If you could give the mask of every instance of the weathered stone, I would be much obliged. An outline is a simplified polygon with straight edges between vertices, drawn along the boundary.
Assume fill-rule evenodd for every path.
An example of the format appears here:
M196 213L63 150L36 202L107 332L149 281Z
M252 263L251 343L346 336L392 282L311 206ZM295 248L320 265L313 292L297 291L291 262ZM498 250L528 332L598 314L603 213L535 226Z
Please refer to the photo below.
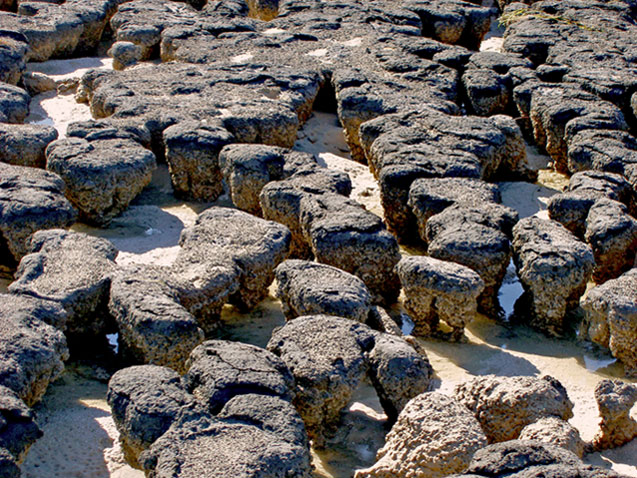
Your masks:
M113 69L118 70L122 70L138 63L142 58L142 48L134 43L123 41L116 41L106 53L113 58Z
M57 304L28 297L3 294L0 297L0 384L12 390L30 407L39 401L49 384L58 377L64 368L63 361L68 359L69 355L65 338L61 331L48 324L64 325L65 313Z
M424 476L435 478L446 476L452 473L464 471L469 464L475 452L487 444L487 439L478 422L463 404L452 398L437 392L422 393L409 402L398 418L397 422L388 433L384 447L379 450L376 463L373 467L355 472L355 478L391 478L399 476Z
M180 304L178 288L171 285L170 269L166 268L157 268L150 266L130 266L114 275L110 287L109 311L117 323L119 333L120 353L126 360L135 363L159 365L170 367L181 373L186 372L185 363L192 350L204 340L204 333L199 327L196 319Z
M624 363L625 371L628 376L633 376L637 374L637 349L636 345L637 303L637 268L633 268L616 279L610 280L603 284L592 289L588 293L581 301L581 305L585 312L585 320L582 325L584 332L593 342L610 349L612 355Z
M28 50L28 39L18 32L4 30L0 32L0 82L15 85L19 83L26 68L25 58Z
M35 415L33 411L27 407L25 403L10 389L0 385L0 447L10 452L13 456L17 463L21 463L32 444L42 436L42 432L35 421Z
M178 373L168 368L151 365L143 365L123 369L115 373L109 381L107 400L112 412L113 419L120 434L120 440L126 460L133 466L140 467L138 460L140 453L147 449L170 428L171 424L177 419L180 410L193 404L194 398L184 390Z
M627 209L622 203L608 199L598 199L590 209L586 221L586 228L585 239L591 246L595 260L595 266L592 277L598 284L607 280L616 278L634 266L637 249L637 220L630 216Z
M18 262L28 251L28 239L31 234L39 230L60 227L67 227L74 223L77 213L64 196L64 183L60 177L52 173L28 167L16 166L0 163L0 252L1 262L11 265Z
M22 77L22 82L24 87L31 96L35 96L46 92L56 90L57 86L56 81L52 78L42 73L34 72L25 72Z
M541 378L520 376L514 377L499 377L491 375L477 378L455 387L455 397L472 411L481 425L490 443L516 439L524 427L542 418L553 416L566 420L572 418L573 414L572 410L573 405L569 399L566 390L559 381L547 375Z
M27 92L19 87L4 83L0 83L0 123L22 123L26 118L29 112L29 106L31 98Z
M601 418L600 429L594 438L592 444L595 449L600 450L622 446L637 437L637 422L630 415L631 410L637 399L637 386L620 380L613 380L605 379L598 383L595 390L595 398L597 402Z
M554 416L542 418L535 422L524 427L519 436L519 440L533 440L562 447L570 451L581 458L583 456L585 445L581 438L578 430L566 421L560 418Z
M120 130L113 124L109 124L110 128L104 129L98 122L84 123L85 128L80 132L70 131L69 137L52 143L47 149L47 169L61 175L67 187L66 194L70 201L79 209L81 218L85 221L99 225L108 225L112 219L126 209L131 201L150 183L152 172L156 166L155 155L140 144L137 138L125 130ZM89 134L94 125L98 135Z
M478 274L469 268L452 262L448 262L425 256L407 256L402 258L397 266L397 270L405 295L405 307L410 314L415 324L413 335L427 336L436 335L439 321L445 322L453 330L451 340L460 340L464 335L464 327L477 316L477 298L482 292L485 284Z
M22 259L15 275L16 279L8 288L11 293L24 294L43 299L59 302L69 314L63 331L71 335L95 337L113 328L107 308L111 278L116 269L114 261L118 252L109 241L81 233L54 229L35 233L31 240L30 253Z
M589 246L579 240L565 228L557 222L536 217L529 217L521 220L513 229L513 256L518 275L525 291L521 300L529 302L530 324L550 334L561 334L564 330L564 318L567 312L576 307L590 277L595 263L592 251Z
M252 345L220 340L209 340L194 349L189 360L189 368L183 380L184 385L211 414L217 414L234 396L252 393L280 397L288 401L294 397L294 378L283 361L269 351Z
M57 130L53 126L30 125L12 125L0 123L0 161L15 165L44 168L46 161L45 154L45 150L48 144L56 140L58 136Z
M321 314L339 316L365 323L368 319L372 308L370 293L361 279L338 268L313 262L298 260L287 260L279 265L275 271L277 286L276 295L281 301L283 310L287 319L291 320L299 316Z
M18 478L22 477L20 468L12 454L6 449L0 448L0 478Z

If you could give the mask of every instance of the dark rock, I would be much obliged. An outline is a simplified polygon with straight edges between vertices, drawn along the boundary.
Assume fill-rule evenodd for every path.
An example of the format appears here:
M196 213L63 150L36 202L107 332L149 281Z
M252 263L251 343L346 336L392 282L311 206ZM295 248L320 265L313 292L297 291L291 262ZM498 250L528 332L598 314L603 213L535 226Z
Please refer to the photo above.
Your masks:
M57 130L53 126L30 125L13 125L0 123L0 161L15 165L44 168L46 163L45 150L48 144L56 140L58 136Z
M513 229L513 257L519 277L525 291L522 300L529 300L530 324L550 334L560 334L564 332L564 318L567 312L577 306L595 265L593 254L591 248L579 240L565 228L557 222L536 217L523 218Z
M15 459L8 450L0 448L0 478L21 478L21 471Z
M52 78L44 74L36 72L25 72L22 77L22 83L29 94L33 96L50 91L56 90L57 86L56 81Z
M463 75L462 80L471 108L472 113L481 116L490 116L494 114L502 114L508 111L511 95L510 83L504 75L500 75L491 70L483 69L468 69Z
M113 69L118 70L122 70L138 63L142 57L142 48L134 43L122 41L116 41L107 52L113 59Z
M28 115L31 98L27 92L19 87L4 83L0 83L0 123L22 123Z
M69 355L65 338L62 332L45 322L56 324L64 324L65 312L56 304L28 297L2 294L0 302L0 347L1 353L0 384L14 391L27 405L31 406L40 400L49 384L58 377L64 368L63 361L68 359Z
M276 295L281 301L283 310L287 319L291 320L299 316L321 314L339 316L365 323L368 319L372 309L370 293L362 280L355 276L335 267L302 260L287 260L279 265L275 271L277 283Z
M117 268L114 262L118 252L109 241L81 233L53 229L34 233L31 240L30 253L22 259L15 275L16 279L9 287L9 291L16 294L24 294L43 299L59 302L69 314L64 330L67 334L94 337L112 329L107 307L111 277Z
M524 427L544 417L555 416L565 420L572 418L573 414L573 405L569 399L566 390L559 381L547 375L541 378L520 376L512 377L499 377L491 375L477 378L459 385L455 389L455 397L472 411L483 428L490 443L507 441L516 439Z
M10 452L13 456L17 463L21 463L32 444L42 436L42 432L35 421L35 414L13 391L3 386L0 386L0 415L1 419L0 434L0 447Z
M0 163L0 255L3 263L11 265L18 262L28 251L28 239L31 234L39 230L60 227L67 227L74 223L77 213L64 196L64 183L60 177L52 173L28 167L16 166Z
M4 30L0 32L0 82L15 85L19 83L26 68L26 63L25 59L28 49L28 39L18 32Z

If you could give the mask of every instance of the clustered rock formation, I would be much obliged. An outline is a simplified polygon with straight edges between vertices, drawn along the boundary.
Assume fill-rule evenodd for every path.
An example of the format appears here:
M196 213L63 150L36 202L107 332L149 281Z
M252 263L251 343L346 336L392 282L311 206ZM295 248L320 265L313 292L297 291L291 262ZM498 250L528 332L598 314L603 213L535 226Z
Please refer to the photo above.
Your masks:
M18 464L41 433L30 409L62 371L71 350L117 331L122 361L135 366L118 371L110 381L108 398L128 462L153 477L248 476L311 476L309 445L325 447L360 381L370 380L393 427L374 467L356 472L359 478L399 476L500 476L577 470L578 476L620 476L581 464L584 445L569 420L573 406L560 382L550 377L482 377L458 386L452 397L429 391L433 371L421 344L403 336L383 307L395 304L402 289L418 335L463 340L465 328L478 313L499 318L498 291L512 258L525 291L517 306L522 320L548 334L565 334L569 312L581 305L585 316L580 327L583 337L609 349L631 376L637 374L637 70L637 13L631 1L548 0L498 4L506 27L503 52L477 52L491 24L493 8L460 0L347 1L159 0L0 0L0 262L16 273L7 294L0 294L0 475L19 476ZM226 190L235 208L210 207L182 232L176 262L166 266L118 266L116 248L107 241L67 229L77 220L105 228L148 186L158 163L168 164L174 195L185 200L214 201ZM299 128L320 108L336 111L353 159L368 165L379 185L384 219L349 198L353 186L347 174L323 167L312 155L292 150ZM549 219L523 218L502 203L496 180L533 181L538 177L526 158L525 139L549 153L556 171L571 175L567 190L550 201ZM248 312L266 297L274 277L287 322L274 332L266 349L211 339L226 303ZM590 449L601 449L629 442L637 433L629 412L637 396L631 383L603 381L595 392L603 422ZM32 94L75 88L77 101L87 103L94 120L70 124L64 138L51 126L25 123ZM109 41L114 71L91 70L76 84L58 84L43 75L25 72L27 63L91 54L104 39ZM402 257L398 243L417 244L427 255Z

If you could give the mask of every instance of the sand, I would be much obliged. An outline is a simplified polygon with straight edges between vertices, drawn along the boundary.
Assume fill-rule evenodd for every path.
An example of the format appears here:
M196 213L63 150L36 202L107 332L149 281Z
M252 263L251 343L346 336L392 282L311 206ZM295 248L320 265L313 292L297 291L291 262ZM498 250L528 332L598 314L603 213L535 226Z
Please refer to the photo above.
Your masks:
M563 383L575 405L573 423L588 441L595 434L598 418L592 390L602 378L624 376L621 367L607 352L584 342L548 338L524 327L482 318L467 327L467 343L455 344L421 339L437 376L436 389L449 394L455 385L474 376L492 373L500 375L553 375ZM125 464L117 443L117 434L106 401L105 372L71 364L60 380L52 386L36 410L45 436L32 447L23 467L25 478L55 477L136 478L144 475ZM77 225L73 229L108 238L121 251L117 260L119 264L136 263L170 264L174 260L180 231L194 222L197 213L210 205L181 202L172 196L166 165L157 170L151 184L111 226L106 230ZM386 419L370 384L362 384L329 451L313 454L317 478L344 478L352 475L353 470L371 465L387 431ZM335 115L316 112L300 133L295 148L316 154L328 167L344 171L351 175L354 185L353 197L375 213L382 215L378 187L367 167L351 160ZM280 304L272 295L247 314L240 314L231 306L224 307L221 337L265 346L273 328L285 323ZM547 199L562 190L567 181L563 176L541 169L539 184L523 183L500 183L504 203L518 210L520 216L545 215ZM40 106L46 116L60 131L64 131L69 121L87 117L88 107L74 103L72 95L44 97L34 98L34 113ZM637 477L637 439L624 447L585 457L587 461ZM504 309L509 316L522 289L511 265L500 295ZM95 59L48 62L38 65L38 69L48 69L49 74L73 75L73 68L82 68ZM538 168L546 167L547 158L530 148L534 163ZM397 315L404 313L399 304L391 312ZM224 195L217 204L228 205L228 198ZM3 276L0 270L0 291Z

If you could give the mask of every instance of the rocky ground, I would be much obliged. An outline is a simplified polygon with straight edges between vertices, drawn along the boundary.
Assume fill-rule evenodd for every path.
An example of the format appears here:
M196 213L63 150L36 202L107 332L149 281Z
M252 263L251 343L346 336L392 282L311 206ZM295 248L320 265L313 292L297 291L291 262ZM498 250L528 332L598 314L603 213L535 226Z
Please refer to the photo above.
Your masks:
M0 429L0 475L129 477L246 476L386 477L393 476L495 476L575 473L579 476L637 476L636 296L637 206L635 10L629 3L606 4L587 1L478 4L454 0L388 2L178 2L151 0L46 3L19 1L0 3L0 330L2 425Z

